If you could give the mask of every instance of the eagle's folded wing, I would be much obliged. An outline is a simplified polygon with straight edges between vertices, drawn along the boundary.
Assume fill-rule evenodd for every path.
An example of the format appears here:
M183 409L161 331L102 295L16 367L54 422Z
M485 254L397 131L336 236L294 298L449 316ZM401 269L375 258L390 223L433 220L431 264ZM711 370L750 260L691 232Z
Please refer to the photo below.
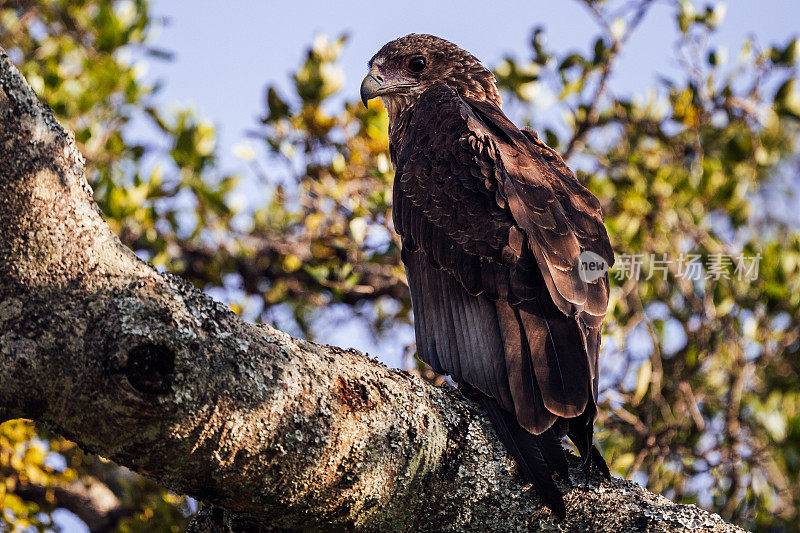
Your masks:
M459 97L454 90L440 83L426 90L404 119L403 145L394 147L396 173L393 210L395 227L402 238L404 259L411 288L420 357L440 372L451 374L457 382L467 382L498 401L503 408L516 413L520 425L537 434L552 426L558 417L575 417L594 407L599 328L607 305L608 287L606 276L589 283L579 277L578 262L581 251L592 250L610 263L613 259L596 199L579 184L560 159L552 160L547 148L513 126L496 106Z

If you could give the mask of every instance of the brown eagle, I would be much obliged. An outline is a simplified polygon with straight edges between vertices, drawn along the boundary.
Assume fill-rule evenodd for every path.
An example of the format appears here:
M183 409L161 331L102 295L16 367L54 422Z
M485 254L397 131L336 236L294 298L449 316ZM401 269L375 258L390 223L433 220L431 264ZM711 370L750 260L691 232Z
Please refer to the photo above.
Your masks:
M369 62L369 72L361 84L362 101L380 96L389 112L390 153L396 172L393 190L393 222L402 240L402 254L412 298L418 355L438 373L448 374L483 406L526 480L534 484L547 506L562 518L566 514L563 499L552 479L553 471L568 480L567 462L560 440L568 434L582 456L588 472L593 462L608 477L608 468L591 441L596 410L600 332L608 305L608 276L584 276L579 263L584 252L611 267L613 255L597 198L580 184L559 155L529 130L520 130L503 114L494 75L469 53L447 41L431 35L412 34L387 43Z

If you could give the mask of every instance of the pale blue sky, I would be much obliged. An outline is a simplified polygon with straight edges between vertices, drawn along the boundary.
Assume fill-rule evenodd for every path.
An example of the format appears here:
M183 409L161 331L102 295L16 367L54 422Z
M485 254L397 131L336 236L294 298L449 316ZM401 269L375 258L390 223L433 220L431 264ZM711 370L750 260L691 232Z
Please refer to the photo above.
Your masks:
M355 101L368 58L387 41L408 33L431 33L455 42L491 66L508 53L527 58L532 27L544 25L552 49L588 48L597 28L585 8L575 0L486 1L426 1L366 2L318 0L276 2L151 0L152 12L169 20L153 44L175 53L173 62L151 62L148 77L166 81L159 98L163 103L192 104L219 127L221 154L224 164L235 170L239 163L231 155L231 147L239 141L244 130L252 127L263 108L263 91L267 82L289 87L289 75L302 59L306 48L318 32L336 36L346 31L351 37L340 61L347 77L345 92ZM619 93L641 93L653 84L654 75L672 72L676 63L672 46L676 30L673 7L657 2L627 47L610 86ZM747 35L754 35L762 45L783 41L800 31L800 3L796 0L728 0L726 17L716 39L736 51Z

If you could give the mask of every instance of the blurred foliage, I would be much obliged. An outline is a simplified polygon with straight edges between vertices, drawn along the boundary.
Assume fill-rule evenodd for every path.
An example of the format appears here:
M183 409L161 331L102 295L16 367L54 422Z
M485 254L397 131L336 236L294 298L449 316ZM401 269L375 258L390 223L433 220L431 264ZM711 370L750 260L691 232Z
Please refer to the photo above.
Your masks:
M255 211L253 231L272 244L284 242L284 248L279 254L265 293L268 304L291 303L296 321L305 334L310 334L306 318L309 309L332 302L355 304L391 297L403 305L391 310L405 321L410 308L398 246L391 228L391 184L393 173L388 153L388 117L378 102L373 102L367 110L358 102L339 104L335 113L328 112L330 99L342 85L343 75L335 63L346 38L330 41L322 36L317 38L306 59L294 77L297 98L286 99L272 86L267 89L267 113L262 119L259 134L269 148L267 165L254 164L257 173L268 183L274 182L268 175L283 166L282 182L277 188L274 202Z
M754 530L800 531L800 353L800 182L800 95L797 80L798 41L763 46L752 39L734 53L714 45L716 28L724 21L724 5L671 0L657 4L674 15L658 23L675 25L677 65L644 95L615 95L609 82L630 38L656 3L580 0L597 22L597 34L587 37L583 50L551 50L543 27L533 30L528 58L507 57L494 68L513 120L533 127L566 156L580 178L601 200L613 245L619 257L641 257L642 279L625 279L619 258L612 274L612 298L604 339L600 443L613 470L677 501L697 503ZM330 303L346 307L377 334L411 323L410 304L390 215L392 169L388 158L387 115L376 101L365 110L354 95L341 95L344 77L336 62L347 39L317 38L294 75L289 95L272 85L265 90L264 114L250 143L237 148L269 201L243 208L231 198L245 186L217 169L214 128L188 109L167 113L152 103L156 88L143 81L140 59L168 57L148 42L156 21L145 2L51 2L0 2L0 42L38 93L73 132L87 158L96 197L112 227L140 255L212 292L221 288L235 310L254 309L248 319L275 320L275 310L288 310L300 334L313 335L312 323ZM58 501L28 501L17 495L20 484L63 485L80 478L106 483L128 511L117 529L150 531L183 528L186 502L112 464L79 453L72 444L15 420L0 426L1 507L7 524L48 528ZM713 257L761 256L757 280L741 280L735 274L705 277ZM145 144L133 142L125 131L133 120L145 120L159 132ZM676 258L697 254L704 268L698 282L686 279ZM409 367L435 382L442 379L409 356ZM673 260L663 272L645 279L663 256ZM65 468L54 468L47 457L65 457Z

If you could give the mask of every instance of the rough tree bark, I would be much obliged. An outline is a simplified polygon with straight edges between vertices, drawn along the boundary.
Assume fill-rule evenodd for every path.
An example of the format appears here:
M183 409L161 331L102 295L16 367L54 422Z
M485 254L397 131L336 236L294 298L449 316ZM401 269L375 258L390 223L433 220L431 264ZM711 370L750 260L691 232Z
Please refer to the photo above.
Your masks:
M558 523L522 483L490 426L473 404L452 389L434 387L404 372L389 369L360 353L298 340L272 328L245 323L223 305L178 278L157 272L124 247L101 218L84 175L84 161L71 139L2 52L0 59L0 420L27 417L77 442L83 449L102 455L208 504L192 530L383 530L523 531L540 528L567 531L735 531L718 517L691 506L675 505L624 480L600 481L585 486L576 460L572 461L574 479L560 485L566 496L568 519Z

